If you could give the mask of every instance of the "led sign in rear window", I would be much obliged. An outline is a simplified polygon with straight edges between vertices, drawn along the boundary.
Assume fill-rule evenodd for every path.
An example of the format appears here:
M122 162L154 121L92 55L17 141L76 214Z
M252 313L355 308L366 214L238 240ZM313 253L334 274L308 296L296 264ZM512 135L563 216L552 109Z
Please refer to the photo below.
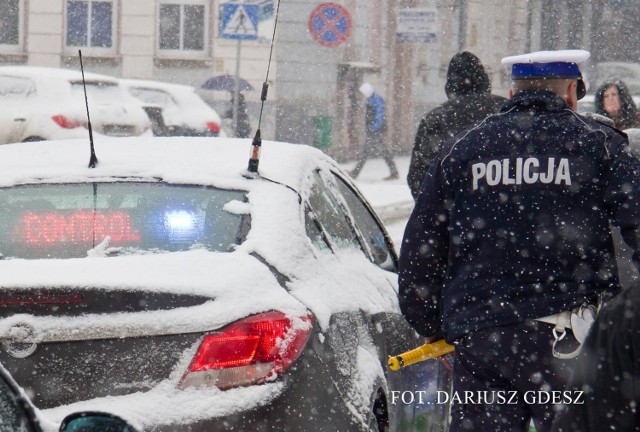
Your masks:
M223 210L225 204L234 200L245 201L243 192L195 186L169 185L161 183L133 183L68 184L24 186L0 189L0 252L3 258L63 258L86 257L89 250L104 244L108 255L150 252L166 252L202 248L214 251L227 251L240 241L241 216Z

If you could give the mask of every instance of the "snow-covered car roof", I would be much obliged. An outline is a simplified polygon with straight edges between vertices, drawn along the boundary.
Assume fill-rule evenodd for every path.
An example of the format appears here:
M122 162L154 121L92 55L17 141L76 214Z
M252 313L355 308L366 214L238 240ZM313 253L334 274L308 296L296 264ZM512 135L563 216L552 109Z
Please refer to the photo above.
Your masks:
M27 66L0 66L0 74L11 75L17 75L34 79L59 79L69 81L76 81L82 79L82 74L80 70ZM118 80L107 75L98 74L85 71L84 75L86 80L101 81L117 84Z
M151 80L125 79L120 79L120 82L124 85L129 87L133 87L137 86L170 91L175 91L194 92L195 88L191 86Z
M0 169L3 174L0 179L0 187L22 184L41 183L81 182L97 179L107 180L111 179L134 178L154 180L161 179L169 183L198 184L246 189L251 181L244 177L250 153L251 139L171 137L167 138L147 137L101 138L94 143L99 163L93 170L87 167L89 159L89 141L84 139L12 144L0 146ZM259 171L262 176L297 190L308 168L323 161L337 167L336 163L319 150L303 145L264 141Z
M247 256L255 252L269 260L273 266L286 275L299 274L301 270L297 261L308 255L310 244L301 223L299 198L292 195L291 191L302 192L315 168L343 173L335 161L317 149L307 146L268 141L263 142L259 171L261 179L246 178L252 140L231 138L157 137L131 137L127 138L103 138L96 140L95 147L99 163L92 169L87 167L90 153L88 140L68 140L0 145L0 188L28 184L77 183L97 181L112 182L131 180L163 181L167 183L207 185L247 192L248 207L230 209L235 212L251 214L251 230L246 240L232 253L237 261L239 256L246 256L232 268L241 267L253 259ZM155 268L164 259L173 260L174 265L163 264L159 266L170 272L189 262L190 268L202 260L204 267L214 268L209 259L221 263L218 254L195 250L173 254L173 259L160 255L128 256L95 261L91 259L53 260L47 264L38 260L2 260L5 271L0 272L0 286L25 286L42 283L73 286L79 282L83 286L143 287L158 285L157 271L141 272L131 279L131 266L138 268ZM317 285L326 287L318 292L332 293L332 311L362 304L361 294L371 293L371 285L356 289L355 282L348 296L318 269L310 268L304 271L306 280L315 280ZM201 294L215 292L207 278L186 284L177 280L173 283L174 276L166 275L161 277L166 290ZM313 304L317 289L305 286L300 292L301 297L310 296L308 304ZM314 310L322 325L327 325L328 310ZM394 307L395 299L383 299L385 307ZM240 278L247 276L246 271L228 273ZM372 300L372 309L378 311L380 299ZM28 271L45 266L49 271ZM346 283L350 276L346 274L339 279ZM75 266L82 268L81 274L71 269ZM221 268L231 268L228 263ZM84 273L90 267L96 269Z

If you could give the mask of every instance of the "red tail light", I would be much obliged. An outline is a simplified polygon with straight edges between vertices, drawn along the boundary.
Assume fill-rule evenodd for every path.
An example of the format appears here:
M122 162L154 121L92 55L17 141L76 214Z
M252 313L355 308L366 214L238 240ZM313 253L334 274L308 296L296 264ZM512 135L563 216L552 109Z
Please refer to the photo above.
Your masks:
M66 129L70 129L79 127L84 126L82 122L77 121L69 119L70 118L63 116L65 115L55 115L57 116L52 116L52 120L61 127Z
M180 388L215 386L222 389L258 383L277 377L297 359L306 344L312 329L312 319L310 315L299 317L291 317L279 312L268 312L239 321L224 329L219 333L207 335L201 343L195 356L187 372L180 383Z
M217 122L209 121L211 122L207 122L207 126L211 132L217 135L220 131L220 126Z

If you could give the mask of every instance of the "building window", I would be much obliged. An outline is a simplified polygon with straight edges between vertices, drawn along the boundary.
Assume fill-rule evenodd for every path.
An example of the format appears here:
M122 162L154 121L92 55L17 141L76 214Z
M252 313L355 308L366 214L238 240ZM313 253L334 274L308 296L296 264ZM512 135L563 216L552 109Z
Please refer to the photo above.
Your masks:
M106 53L114 50L114 2L110 0L93 1L87 0L68 0L66 12L66 46L69 48L75 48L82 47L89 48L96 53L102 51Z
M176 54L182 56L202 56L205 52L207 42L208 6L206 2L197 0L172 0L168 1L162 1L159 7L159 29L158 46L161 54Z
M0 13L0 52L17 52L21 51L22 47L23 17L22 19L23 4L23 0L0 0L0 9L3 13Z

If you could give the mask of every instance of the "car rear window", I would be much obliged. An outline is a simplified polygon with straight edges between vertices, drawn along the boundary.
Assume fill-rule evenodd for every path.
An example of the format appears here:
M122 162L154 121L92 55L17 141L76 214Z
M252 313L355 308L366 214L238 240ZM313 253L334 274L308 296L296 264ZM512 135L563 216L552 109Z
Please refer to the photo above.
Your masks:
M238 207L225 205L234 201L246 202L245 192L198 186L172 185L160 183L122 182L114 183L32 185L0 189L0 253L4 259L77 258L99 253L108 256L131 254L180 251L198 248L222 252L228 251L241 242L242 215L233 213L225 209Z
M167 93L163 91L159 90L143 88L135 87L128 89L132 95L138 99L146 103L152 104L159 105L163 107L175 106L176 104L172 97Z
M0 75L0 97L4 98L21 99L28 98L36 94L36 90L35 85L31 79L13 76L4 75Z
M115 83L100 81L87 81L86 84L87 96L89 100L89 103L108 104L117 104L122 102L122 99L127 99L127 94L124 89ZM84 103L84 87L82 81L78 82L72 82L71 87L72 95L76 98L81 98Z

